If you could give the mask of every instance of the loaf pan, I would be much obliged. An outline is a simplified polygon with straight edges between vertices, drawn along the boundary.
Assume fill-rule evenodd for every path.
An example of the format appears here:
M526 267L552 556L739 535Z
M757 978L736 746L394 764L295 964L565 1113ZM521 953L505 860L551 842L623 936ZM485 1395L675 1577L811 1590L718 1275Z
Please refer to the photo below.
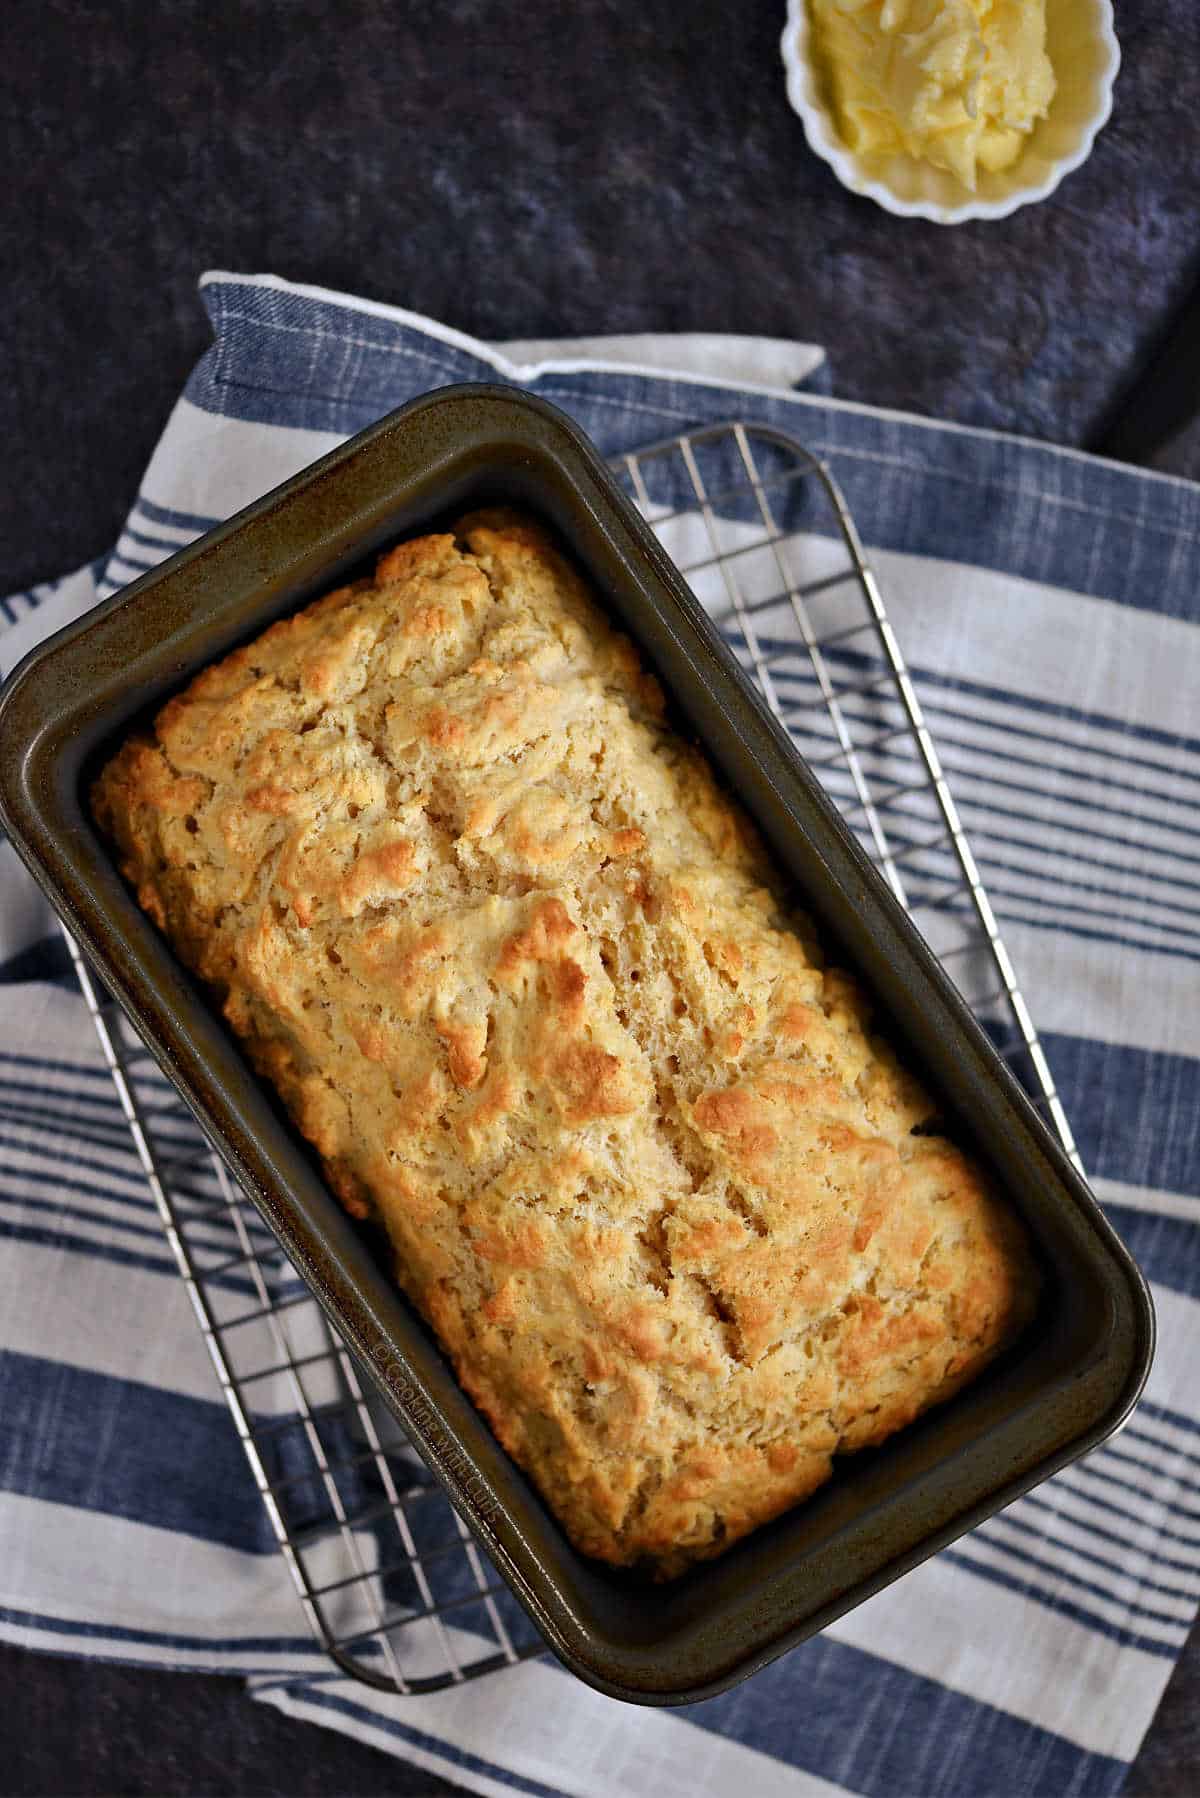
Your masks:
M1092 1198L930 952L732 658L668 558L581 433L556 409L498 386L443 388L389 416L123 591L27 658L0 695L0 814L16 848L426 1459L561 1659L584 1679L610 1695L656 1705L712 1696L823 1626L1112 1432L1134 1404L1152 1358L1153 1316L1145 1284ZM754 819L829 949L872 993L893 1040L926 1079L957 1138L978 1157L1029 1228L1045 1278L1038 1312L1019 1343L967 1390L873 1451L844 1458L823 1491L711 1562L661 1586L582 1557L502 1450L371 1245L326 1188L312 1152L284 1118L208 999L134 902L86 808L87 781L127 728L211 661L345 577L386 544L444 522L461 509L500 501L529 507L550 523L659 675L678 716Z

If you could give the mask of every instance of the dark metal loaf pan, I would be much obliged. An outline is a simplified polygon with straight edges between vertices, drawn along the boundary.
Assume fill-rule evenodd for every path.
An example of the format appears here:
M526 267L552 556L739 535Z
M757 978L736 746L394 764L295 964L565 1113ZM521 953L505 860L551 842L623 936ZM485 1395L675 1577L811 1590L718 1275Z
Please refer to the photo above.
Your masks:
M425 1456L564 1662L604 1692L646 1703L677 1703L713 1694L807 1636L1113 1431L1134 1403L1152 1358L1153 1316L1143 1280L1065 1157L787 739L736 666L669 560L578 430L554 408L496 387L460 387L432 393L383 420L55 637L14 672L0 699L0 813L14 844ZM712 1562L658 1587L579 1556L458 1386L437 1346L323 1182L311 1152L282 1116L211 1004L134 902L88 814L84 790L91 771L128 725L209 662L334 583L381 546L443 520L460 507L515 501L548 518L661 677L681 717L758 825L829 947L873 992L893 1038L926 1079L961 1141L975 1152L1028 1224L1046 1275L1038 1315L1016 1348L965 1392L873 1452L845 1459L824 1491Z

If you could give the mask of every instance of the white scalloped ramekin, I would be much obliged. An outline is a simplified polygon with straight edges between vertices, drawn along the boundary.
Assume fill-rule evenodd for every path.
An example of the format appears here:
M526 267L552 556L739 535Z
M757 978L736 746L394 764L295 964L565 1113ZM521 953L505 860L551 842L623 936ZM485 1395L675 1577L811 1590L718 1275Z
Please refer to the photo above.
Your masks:
M1000 172L980 171L978 190L972 195L954 175L910 156L866 157L855 154L842 142L815 68L807 0L789 0L788 19L781 42L789 101L802 120L809 145L832 169L844 186L871 199L891 213L949 225L977 219L998 219L1051 194L1066 175L1084 163L1111 111L1113 84L1121 62L1111 0L1047 0L1047 47L1058 85L1047 118L1039 121L1013 167Z

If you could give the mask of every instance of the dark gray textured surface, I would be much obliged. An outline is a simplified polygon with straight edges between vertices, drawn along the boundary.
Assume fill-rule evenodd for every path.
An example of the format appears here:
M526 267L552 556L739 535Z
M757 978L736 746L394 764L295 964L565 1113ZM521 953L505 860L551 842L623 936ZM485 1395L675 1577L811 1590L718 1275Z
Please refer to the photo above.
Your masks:
M119 1793L124 1798L325 1798L334 1793L366 1798L436 1798L459 1789L413 1766L247 1699L241 1681L205 1675L182 1675L29 1655L0 1645L0 1791L18 1798L102 1798Z
M1089 163L1052 200L1001 223L953 229L893 219L845 193L808 151L786 102L776 48L782 0L737 7L710 0L554 0L532 7L467 0L381 5L369 0L10 0L0 13L0 131L8 153L0 200L4 356L0 378L0 592L56 574L97 553L112 541L170 404L206 335L193 283L204 266L263 269L408 305L485 336L668 329L768 332L827 343L838 394L1079 445L1107 414L1195 274L1200 153L1200 42L1192 0L1122 0L1118 14L1125 59L1114 118ZM11 1793L400 1793L445 1789L384 1756L253 1706L234 1682L54 1660L0 1652L0 1790ZM1138 1798L1200 1789L1200 1653L1192 1647L1127 1787ZM1158 465L1200 475L1200 431L1181 430Z
M202 267L262 268L403 303L483 335L707 328L806 336L830 344L840 394L1077 444L1087 437L1187 284L1193 259L1200 144L1195 105L1200 63L1192 0L1125 0L1120 13L1125 56L1115 116L1089 163L1050 201L999 223L945 228L893 218L845 192L808 150L785 96L777 49L782 0L734 8L711 0L579 0L522 7L468 0L380 7L371 0L107 0L10 0L0 12L1 103L11 171L0 202L6 352L0 433L22 453L0 495L0 585L32 582L98 553L113 536L175 391L206 337L193 286Z

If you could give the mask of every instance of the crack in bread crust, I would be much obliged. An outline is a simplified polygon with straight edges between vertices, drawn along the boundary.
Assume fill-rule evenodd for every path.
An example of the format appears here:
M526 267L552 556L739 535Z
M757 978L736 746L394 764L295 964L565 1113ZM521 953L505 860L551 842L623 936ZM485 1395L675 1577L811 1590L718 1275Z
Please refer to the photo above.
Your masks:
M669 1577L805 1497L829 1475L834 1454L877 1442L974 1376L1028 1316L1036 1283L1020 1229L964 1155L938 1134L933 1104L872 1031L865 1002L845 975L823 966L808 923L792 914L751 829L665 719L661 691L539 528L518 514L486 513L387 553L373 576L332 593L203 673L102 771L93 804L144 907L216 993L259 1070L275 1085L351 1211L380 1218L395 1244L397 1277L439 1334L463 1384L584 1552Z

